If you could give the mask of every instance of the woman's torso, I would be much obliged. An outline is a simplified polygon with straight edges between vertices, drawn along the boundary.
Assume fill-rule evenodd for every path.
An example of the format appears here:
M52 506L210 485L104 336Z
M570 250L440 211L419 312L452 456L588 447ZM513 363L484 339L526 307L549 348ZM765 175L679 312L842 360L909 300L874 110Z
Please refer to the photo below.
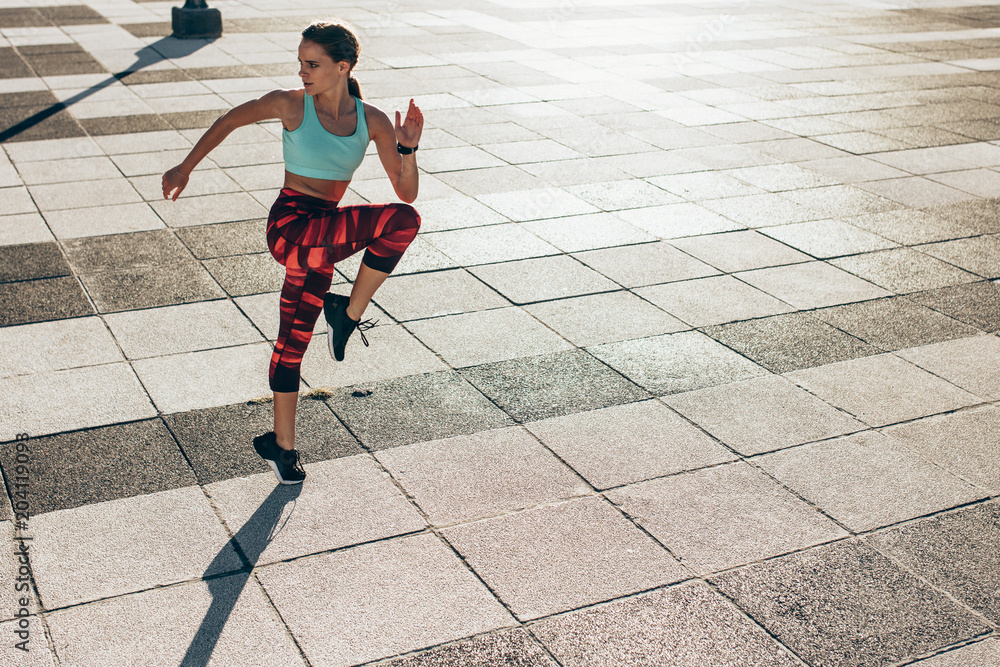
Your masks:
M341 115L338 119L334 119L313 104L308 104L314 99L305 94L303 90L293 91L293 100L292 109L298 112L292 117L286 119L283 133L283 144L288 134L301 134L303 130L312 133L313 143L329 142L336 149L343 142L351 142L355 151L362 145L368 145L370 130L364 116L364 103L356 99L355 111ZM341 201L350 182L350 178L333 179L293 173L286 168L283 187L292 189L308 195L334 201Z

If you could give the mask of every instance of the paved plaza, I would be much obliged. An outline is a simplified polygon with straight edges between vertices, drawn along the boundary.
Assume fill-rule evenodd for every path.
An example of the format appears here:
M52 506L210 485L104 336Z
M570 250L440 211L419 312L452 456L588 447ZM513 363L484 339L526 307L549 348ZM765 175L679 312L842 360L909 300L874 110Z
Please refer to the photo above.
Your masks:
M0 464L6 487L0 505L0 665L59 667L474 666L563 667L998 667L1000 658L1000 4L954 1L378 0L350 5L283 0L212 0L225 18L225 36L214 41L172 39L169 12L180 0L0 0ZM282 182L281 125L271 122L240 129L202 163L179 201L162 201L160 180L222 111L277 87L298 87L296 48L304 25L332 14L355 25L363 47L356 73L366 99L390 113L415 98L427 122L419 147L421 232L366 314L379 319L366 349L355 334L342 364L330 359L320 326L304 359L297 442L309 477L301 486L280 486L249 442L272 425L267 376L284 270L268 254L263 222ZM371 146L343 204L396 200ZM358 257L340 264L332 290L347 294Z

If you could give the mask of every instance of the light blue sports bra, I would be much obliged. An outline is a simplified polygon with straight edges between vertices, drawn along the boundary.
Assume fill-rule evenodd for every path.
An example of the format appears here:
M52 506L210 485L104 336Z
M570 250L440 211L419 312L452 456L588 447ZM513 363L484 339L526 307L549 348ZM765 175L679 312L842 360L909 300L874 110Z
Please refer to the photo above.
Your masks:
M357 107L357 122L355 132L349 136L334 135L323 128L316 114L312 96L304 93L304 114L302 123L294 131L282 130L283 156L286 170L291 173L306 177L330 180L349 181L362 162L369 139L363 103L360 98L355 98Z

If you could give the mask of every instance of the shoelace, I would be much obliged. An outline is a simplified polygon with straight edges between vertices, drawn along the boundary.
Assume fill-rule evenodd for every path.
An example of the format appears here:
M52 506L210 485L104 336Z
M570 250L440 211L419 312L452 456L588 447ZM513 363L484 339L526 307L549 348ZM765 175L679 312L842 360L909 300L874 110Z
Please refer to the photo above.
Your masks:
M358 331L362 341L367 348L369 343L365 335L364 336L364 331L370 330L376 326L378 320L374 320L369 319L358 323L356 326L357 331Z
M290 455L291 460L289 464L292 468L292 469L301 474L305 474L303 469L300 463L300 457L298 451L293 449L294 450L290 450Z

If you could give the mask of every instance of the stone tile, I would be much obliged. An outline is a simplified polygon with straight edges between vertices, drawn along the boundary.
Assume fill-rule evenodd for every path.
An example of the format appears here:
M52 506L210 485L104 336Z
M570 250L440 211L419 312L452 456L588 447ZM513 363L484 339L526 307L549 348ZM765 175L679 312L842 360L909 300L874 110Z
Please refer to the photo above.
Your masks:
M636 401L648 397L648 393L581 350L572 350L487 364L464 369L461 375L519 423Z
M268 250L265 235L265 222L258 220L206 225L181 228L176 231L177 236L197 258L202 259L264 252Z
M589 497L449 528L442 533L473 569L519 619L527 620L648 589L686 578L686 572L667 552L600 498Z
M512 625L514 621L489 592L434 535L421 535L364 545L312 558L283 563L262 569L256 574L309 662L319 667L367 662Z
M680 203L684 200L675 194L671 194L660 187L658 183L652 183L639 179L633 180L575 185L565 187L566 191L587 202L605 211L612 211L676 203Z
M0 360L0 378L54 371L83 366L111 363L124 360L116 342L100 318L95 317L78 318L71 323L58 321L7 327L0 329L0 346L6 353Z
M984 497L983 492L922 458L892 438L874 431L867 431L856 434L767 454L754 460L767 472L851 530L857 532L866 531L963 504Z
M659 242L621 248L612 248L579 253L574 256L607 277L628 288L713 275L718 272L712 267L679 251L671 244ZM693 237L693 239L710 238L715 239L723 235L714 235L707 237Z
M113 313L105 316L105 321L127 357L133 359L167 355L263 341L262 336L245 316L228 299L142 310Z
M70 267L55 241L40 243L13 245L0 245L0 279L3 283L71 275Z
M1000 278L1000 235L989 235L973 238L961 239L921 246L920 251L986 278Z
M52 512L32 519L35 554L32 565L41 599L46 608L61 607L142 590L199 577L239 570L243 564L200 488L190 486L161 492ZM177 516L184 516L185 530L177 530ZM94 531L95 524L103 528Z
M903 297L891 297L812 311L812 315L829 324L885 351L891 351L974 335L977 330Z
M244 296L280 290L284 282L285 270L269 253L263 253L204 260L203 264L212 276L230 296Z
M399 321L403 321L461 313L465 313L507 306L508 302L465 270L450 270L439 272L391 277L380 287L376 297L378 305Z
M850 185L840 185L785 192L784 196L802 206L813 209L824 218L831 218L872 213L878 213L900 208L906 205Z
M881 426L953 410L982 402L977 397L891 354L883 354L787 373L789 379L828 402L847 411L872 426Z
M675 332L688 328L684 323L631 293L620 291L525 305L525 310L574 344L581 347Z
M55 236L60 239L67 239L114 234L122 234L162 229L165 225L147 203L128 203L114 205L79 208L45 212L44 217Z
M598 212L598 208L560 188L541 188L539 189L502 192L478 195L476 199L510 219L517 222Z
M959 191L980 197L993 197L1000 191L1000 173L991 169L980 168L978 169L969 169L932 174L927 177L929 180Z
M690 331L610 344L589 348L592 354L639 385L658 395L672 394L751 378L766 374L763 368L719 344L700 332Z
M983 641L961 647L918 662L914 664L920 667L990 667L1000 659L1000 640L993 638L988 638Z
M591 293L616 290L619 286L571 257L561 256L532 259L475 267L469 270L476 276L516 304L523 304Z
M183 197L175 201L156 200L151 203L152 208L164 221L169 227L180 227L213 223L258 219L267 217L268 211L248 194L240 193L209 194L202 196L193 196Z
M510 425L511 419L455 372L439 372L387 380L355 388L336 389L326 402L357 438L369 448L377 450L429 440L469 434Z
M701 575L769 558L824 542L847 537L848 533L756 469L741 461L725 465L627 486L608 492L608 498L671 550L685 564Z
M975 213L962 213L954 207L944 207L925 211L913 209L905 209L876 214L845 218L851 224L899 243L908 245L947 240L979 233L986 226Z
M927 290L976 281L976 276L916 250L908 248L897 249L839 258L831 260L832 264L875 284L898 293L907 293Z
M926 306L985 331L994 332L1000 330L1000 285L989 281L983 281L938 289L911 295L912 299Z
M426 523L393 482L367 454L316 463L306 462L308 484L303 484L300 491L295 492L276 484L272 472L220 481L205 488L214 505L244 554L258 566L422 530ZM290 500L294 501L294 507L283 508Z
M87 207L141 202L142 198L124 177L111 179L96 180L29 186L29 191L39 210L44 212L48 211Z
M934 585L946 591L994 623L1000 618L1000 596L995 585L1000 559L997 547L1000 542L1000 511L994 502L976 505L920 521L911 523L870 536L867 541L881 551L898 560Z
M789 312L792 307L730 276L718 276L670 283L637 289L636 294L658 306L693 327L699 327L768 316Z
M513 427L387 449L376 454L378 459L423 511L434 526L442 526L496 515L590 493L592 488L521 428Z
M650 178L649 182L673 194L691 201L760 194L762 190L736 178L732 175L716 171L697 171L692 173L683 173Z
M162 416L179 443L199 482L206 484L247 476L266 471L270 474L271 468L257 455L252 446L252 439L261 434L273 430L273 409L271 403L249 402L170 414ZM304 465L362 453L363 448L321 400L300 398L297 408L295 446L300 452Z
M526 423L525 427L569 465L598 489L605 489L665 475L716 464L735 459L733 454L657 401L643 401Z
M975 195L944 185L928 178L915 176L911 177L859 183L857 187L889 200L907 206L920 208L945 203L958 202L976 198Z
M761 269L738 273L736 277L799 309L817 308L888 296L890 292L824 262L809 262L786 266Z
M47 622L62 660L78 664L126 664L136 656L142 656L143 664L154 667L182 664L207 664L211 661L257 667L274 664L301 666L305 664L292 640L256 581L244 573L235 575L145 591L134 595L123 596L58 611L47 616ZM162 623L162 612L166 609L176 612L184 620L168 624Z
M680 203L621 211L616 214L626 222L661 239L668 240L700 235L739 230L744 228L744 226L700 204L692 203Z
M0 650L0 656L7 664L31 667L56 667L55 659L48 645L42 641L45 636L45 630L39 617L32 615L24 619L25 626L20 620L11 620L0 623L0 631L13 639L9 642L5 642ZM27 632L27 653L18 648L17 644L23 641L20 635L15 632Z
M258 343L142 359L131 363L160 413L167 413L219 406L257 398L270 393L267 381L267 370L272 350L268 343ZM184 379L180 384L178 378Z
M495 224L490 226L426 234L422 238L462 266L469 266L494 262L504 262L542 256L559 254L559 250L516 224Z
M542 325L520 308L503 308L410 322L408 326L419 339L432 350L440 354L449 365L458 368L522 357L534 354L572 349L572 345Z
M670 244L708 264L728 273L809 261L810 257L802 253L757 232L750 230L700 236L672 240Z
M77 272L85 274L120 269L152 268L164 265L192 263L193 258L191 254L169 229L143 232L71 239L62 243L70 263Z
M524 228L565 252L576 252L655 241L654 237L609 213L597 213L584 215L529 222L522 224Z
M508 219L481 203L470 197L457 197L455 198L428 201L419 203L419 212L421 216L421 232L426 233L498 224L508 222Z
M820 211L798 203L781 193L768 193L757 195L745 196L703 201L701 205L746 227L755 228L824 218L829 216Z
M618 664L668 664L680 667L720 667L727 664L751 664L763 667L789 667L798 663L779 644L743 616L726 600L700 581L656 591L544 620L532 625L532 631L563 664L572 667Z
M822 220L785 225L762 229L762 233L819 259L855 254L898 247L895 243L838 220Z
M778 376L765 376L748 380L665 397L666 403L725 444L742 454L747 456L862 430L866 426Z
M1000 370L996 367L1000 357L1000 340L996 336L979 335L903 350L898 355L924 369L984 399L991 400L1000 400Z
M12 440L16 433L27 432L35 436L154 417L156 412L134 371L124 362L15 377L0 380L0 441Z
M492 667L496 665L516 665L520 667L556 667L556 664L528 633L523 628L516 628L477 637L467 640L433 649L411 656L399 658L385 663L388 667L450 667L454 665L464 665L468 667Z
M772 635L809 663L845 667L895 664L907 657L942 648L982 633L986 626L978 619L873 549L861 543L848 541L810 550L715 577L712 582Z
M897 169L868 158L857 155L852 156L817 159L798 163L799 166L837 180L846 184L907 176L906 172ZM824 138L828 141L846 137L836 136Z
M45 220L38 212L7 215L0 215L0 245L16 245L32 243L41 243L54 240L52 233L46 224Z

